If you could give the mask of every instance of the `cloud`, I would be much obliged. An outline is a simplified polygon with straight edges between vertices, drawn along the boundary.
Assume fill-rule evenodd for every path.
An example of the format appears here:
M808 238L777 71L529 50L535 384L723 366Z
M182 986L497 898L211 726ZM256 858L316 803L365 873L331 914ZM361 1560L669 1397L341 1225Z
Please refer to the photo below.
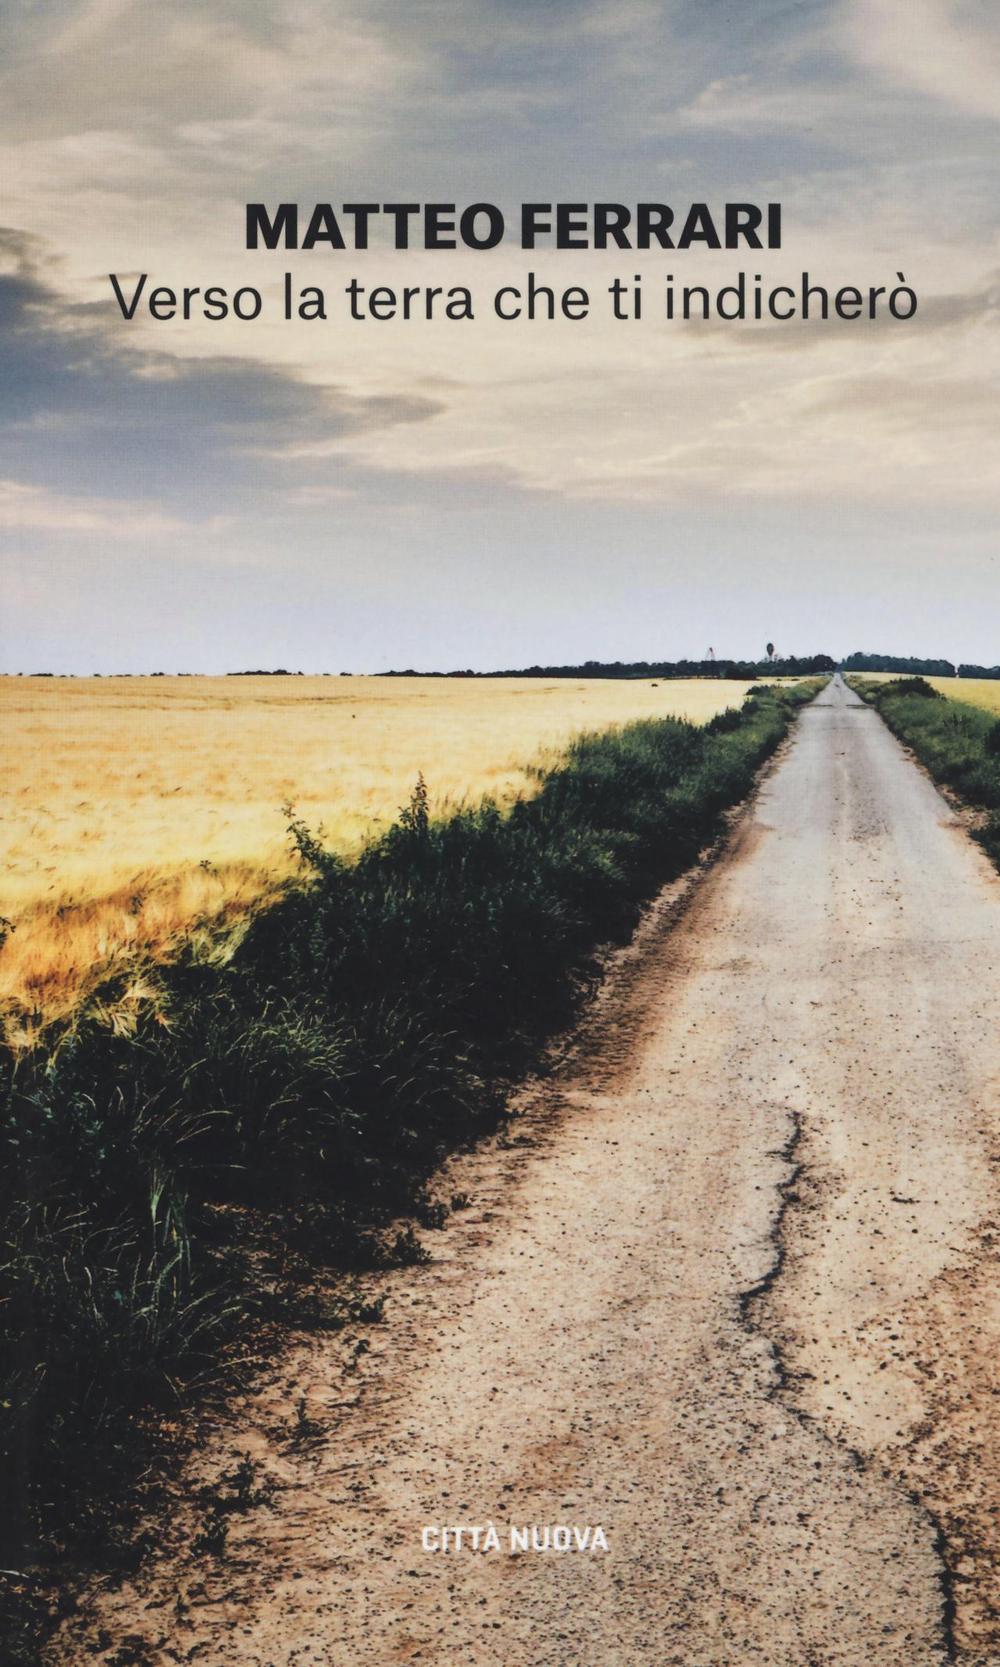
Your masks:
M321 113L328 124L342 125L376 113L378 105L396 95L418 66L420 53L397 48L392 31L369 24L363 7L340 0L277 0L263 12L256 0L166 0L152 16L146 0L88 0L11 29L4 76L3 125L21 138L93 131L168 131L175 135L200 122L206 144L230 124L255 122L265 126Z
M55 525L55 514L79 517L82 496L144 504L136 513L148 529L163 505L163 526L230 513L246 513L268 488L280 486L280 471L261 463L298 447L324 446L333 452L348 436L380 432L397 423L424 422L438 411L440 402L428 396L356 392L308 382L293 369L232 355L181 359L124 338L104 308L64 303L46 284L36 242L0 231L0 255L7 270L0 272L0 455L9 478L46 487L57 496L43 502L24 496L8 500L6 525ZM126 517L103 508L94 514L124 526Z
M162 511L137 504L55 494L33 484L0 479L0 529L96 534L139 539L161 538L191 530L183 521L166 515Z
M892 86L910 88L969 117L1000 121L1000 20L969 0L907 0L903 7L895 0L849 0L843 15L844 41L855 60Z
M710 81L693 100L664 125L737 133L775 130L793 130L801 137L832 133L843 126L846 110L855 107L859 115L866 114L864 96L860 89L845 94L844 89L818 87L807 80L798 85L763 84L748 71Z
M1000 118L1000 19L969 0L830 0L787 15L788 31L776 53L753 51L724 74L717 68L679 108L660 117L664 130L752 135L785 134L796 149L809 145L833 154L864 154L870 166L905 155L930 157L933 137L939 150L955 144L961 130Z

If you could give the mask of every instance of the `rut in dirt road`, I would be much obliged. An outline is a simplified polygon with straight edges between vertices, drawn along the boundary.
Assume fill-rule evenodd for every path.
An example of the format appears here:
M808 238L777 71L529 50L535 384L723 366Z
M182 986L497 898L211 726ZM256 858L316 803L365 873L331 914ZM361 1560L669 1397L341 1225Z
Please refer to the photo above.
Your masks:
M291 1450L286 1407L298 1393L326 1421L347 1399L337 1343L307 1338L199 1458L193 1479L250 1447L279 1485L270 1503L232 1522L226 1558L193 1560L183 1512L165 1531L161 1556L126 1586L92 1593L50 1652L61 1667L130 1638L145 1667L192 1659L202 1667L389 1667L903 1667L1000 1664L997 1443L992 1439L1000 1326L995 1274L1000 1052L1000 884L935 791L870 710L836 681L807 709L725 858L706 877L673 931L651 920L566 1067L534 1093L519 1126L531 1147L483 1150L449 1166L448 1183L475 1199L434 1241L434 1264L392 1277L390 1319L359 1368L360 1395L319 1446ZM504 1543L511 1523L602 1525L610 1553L423 1552L422 1525L494 1522Z

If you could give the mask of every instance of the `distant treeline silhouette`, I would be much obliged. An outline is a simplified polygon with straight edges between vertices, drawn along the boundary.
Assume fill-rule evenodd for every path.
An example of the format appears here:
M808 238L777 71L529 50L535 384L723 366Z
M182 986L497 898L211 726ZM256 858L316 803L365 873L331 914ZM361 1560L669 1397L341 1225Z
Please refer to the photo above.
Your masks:
M991 679L1000 679L1000 664L989 667L973 664L961 663L957 666L948 660L913 657L903 657L880 654L855 652L841 662L842 669L851 672L896 672L910 675Z
M661 679L708 677L749 680L762 675L817 675L835 671L837 662L830 655L818 654L804 657L792 656L752 661L717 659L667 661L605 662L594 660L568 665L535 665L514 669L479 672L469 669L444 672L419 672L413 669L389 671L381 675L394 677L481 678L541 677L548 678Z

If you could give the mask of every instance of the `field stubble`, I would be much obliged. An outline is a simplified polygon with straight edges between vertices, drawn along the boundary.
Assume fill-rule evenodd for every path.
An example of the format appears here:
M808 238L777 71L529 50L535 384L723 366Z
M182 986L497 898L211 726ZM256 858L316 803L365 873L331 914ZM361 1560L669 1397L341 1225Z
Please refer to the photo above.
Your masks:
M669 682L566 679L462 680L261 676L233 678L0 679L0 702L9 793L0 835L4 874L0 913L15 925L0 953L0 1002L11 1035L29 1037L38 1024L65 1015L104 974L164 956L179 939L199 931L224 954L235 925L281 888L295 867L282 806L290 805L334 847L349 855L393 822L422 771L435 815L492 798L504 807L537 791L540 768L552 763L574 735L648 717L675 716L702 723L741 700L749 684L726 680Z

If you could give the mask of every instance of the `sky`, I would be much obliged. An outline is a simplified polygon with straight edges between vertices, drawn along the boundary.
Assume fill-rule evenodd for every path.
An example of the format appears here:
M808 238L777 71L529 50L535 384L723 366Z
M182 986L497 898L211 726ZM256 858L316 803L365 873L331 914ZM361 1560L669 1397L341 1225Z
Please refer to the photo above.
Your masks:
M990 0L550 0L158 0L0 0L0 547L3 570L0 670L29 672L439 669L731 654L881 651L999 662L997 297L1000 292L1000 13ZM709 202L782 202L781 251L525 252L513 240L494 251L247 251L243 207L249 201L495 201L514 222L522 200ZM664 279L719 288L743 269L774 282L913 286L920 304L911 322L670 323L660 315ZM260 288L266 303L257 321L122 319L108 273L153 284ZM342 291L353 277L365 285L470 287L474 320L348 321ZM492 316L492 291L532 272L557 288L583 284L595 300L587 320L501 323ZM285 322L279 300L283 272L329 293L329 319ZM609 317L607 284L641 273L646 303L641 322Z

